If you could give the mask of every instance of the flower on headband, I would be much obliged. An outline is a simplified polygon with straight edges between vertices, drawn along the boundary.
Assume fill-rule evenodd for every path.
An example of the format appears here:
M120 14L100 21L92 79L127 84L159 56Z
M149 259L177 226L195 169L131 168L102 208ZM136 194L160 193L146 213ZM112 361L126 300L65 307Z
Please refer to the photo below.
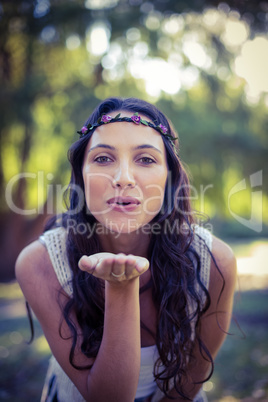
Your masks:
M109 123L112 119L113 118L109 115L103 115L101 118L101 122L104 123Z
M84 134L86 134L88 131L88 127L84 126L81 128L81 133Z
M141 120L141 117L137 114L139 113L135 113L135 114L131 116L131 120L136 124L140 124Z
M172 144L175 147L174 143L172 142L179 138L172 136L168 134L168 128L160 123L161 124L155 125L158 123L145 120L144 121L138 113L139 112L135 112L131 117L119 117L122 115L119 113L114 117L113 117L109 115L103 115L98 118L96 123L92 124L89 123L81 128L81 130L77 132L79 133L81 138L82 137L87 134L91 131L103 124L111 123L116 122L132 122L138 125L140 124L151 127L164 135Z
M168 130L167 127L161 124L160 124L156 127L159 127L160 131L164 134L166 134Z

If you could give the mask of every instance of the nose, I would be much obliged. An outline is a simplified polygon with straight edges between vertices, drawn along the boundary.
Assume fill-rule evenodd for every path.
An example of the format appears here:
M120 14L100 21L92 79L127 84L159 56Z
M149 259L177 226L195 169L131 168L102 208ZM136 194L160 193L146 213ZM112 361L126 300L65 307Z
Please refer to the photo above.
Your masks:
M113 187L120 188L125 188L129 187L130 188L134 188L136 184L135 179L132 172L130 167L125 164L121 164L118 168L114 175L113 181L112 183Z

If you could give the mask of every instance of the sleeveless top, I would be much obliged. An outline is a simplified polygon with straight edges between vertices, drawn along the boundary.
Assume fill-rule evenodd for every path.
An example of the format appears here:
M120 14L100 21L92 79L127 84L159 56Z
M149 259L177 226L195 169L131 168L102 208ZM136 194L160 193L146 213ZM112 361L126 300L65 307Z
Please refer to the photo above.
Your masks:
M69 296L73 295L72 282L72 272L68 260L66 248L66 240L67 234L64 228L59 227L54 229L47 231L39 238L41 242L47 249L55 272L58 280L62 287ZM45 402L53 401L56 394L58 402L85 402L82 396L53 356L50 360L42 395L41 402ZM155 383L153 373L154 364L158 356L156 345L141 348L141 365L138 386L136 396L139 400L153 394L151 402L156 402L165 396ZM200 279L204 286L208 289L209 284L210 266L211 259L208 250L212 250L212 237L209 231L199 226L195 225L195 235L192 244L194 248L200 257ZM194 399L194 402L204 402L208 400L201 389ZM200 286L196 281L196 291L202 295L201 303L205 304L205 297ZM188 311L190 315L194 306L192 301L188 300ZM192 336L194 339L194 327L195 323L192 321Z

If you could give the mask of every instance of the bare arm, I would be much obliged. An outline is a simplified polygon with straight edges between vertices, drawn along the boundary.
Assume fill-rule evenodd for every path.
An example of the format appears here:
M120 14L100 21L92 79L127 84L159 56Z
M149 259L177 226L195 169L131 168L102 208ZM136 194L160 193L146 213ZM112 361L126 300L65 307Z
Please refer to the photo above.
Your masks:
M221 276L212 260L211 263L211 268L209 290L211 301L209 309L202 319L201 326L201 337L213 358L215 358L226 336L226 332L228 331L231 319L233 302L233 298L236 281L236 261L232 251L226 244L217 238L213 238L213 244L212 251L217 264L225 280L225 286L219 301L218 301L223 282ZM205 379L211 368L211 364L201 356L197 343L194 352L194 359L189 364L189 374L193 381L184 387L184 392L192 398L196 395L202 386L202 384L194 385L194 382L199 382ZM181 401L186 399L180 398L174 389L170 393L171 396L177 397L176 400ZM168 402L170 399L163 397L160 402Z
M97 269L103 270L101 275L111 278L109 271L113 266L113 270L121 269L123 264L129 278L124 280L106 280L105 295L104 333L100 349L96 359L88 359L83 355L78 346L75 355L75 364L80 365L94 364L90 370L76 370L69 362L69 353L71 345L71 339L65 340L59 334L59 328L62 313L58 301L60 287L46 250L39 242L35 242L24 250L19 257L16 266L16 276L26 298L37 317L42 327L53 354L63 369L86 400L93 400L100 401L115 400L125 402L134 400L137 388L140 366L140 328L139 305L139 275L147 269L149 264L138 272L130 257L130 262L115 261L106 263L104 259ZM66 339L70 335L68 326L64 322L63 327L63 335ZM61 302L66 302L67 295L61 295ZM93 275L98 276L98 270L96 269ZM85 260L83 269L87 270ZM76 323L78 332L79 328Z

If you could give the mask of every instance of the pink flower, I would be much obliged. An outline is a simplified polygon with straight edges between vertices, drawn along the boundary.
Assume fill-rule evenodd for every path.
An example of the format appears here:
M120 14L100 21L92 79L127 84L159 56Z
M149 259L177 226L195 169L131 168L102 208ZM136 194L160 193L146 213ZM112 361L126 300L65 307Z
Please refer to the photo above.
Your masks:
M86 134L88 132L88 128L85 126L84 125L81 129L82 134Z
M111 121L112 117L109 115L103 115L101 119L101 122L105 123L109 123Z
M168 130L167 127L161 124L159 124L158 127L159 127L161 132L164 134L166 134Z
M133 115L132 114L131 119L135 124L140 124L141 118L141 117L137 115Z

